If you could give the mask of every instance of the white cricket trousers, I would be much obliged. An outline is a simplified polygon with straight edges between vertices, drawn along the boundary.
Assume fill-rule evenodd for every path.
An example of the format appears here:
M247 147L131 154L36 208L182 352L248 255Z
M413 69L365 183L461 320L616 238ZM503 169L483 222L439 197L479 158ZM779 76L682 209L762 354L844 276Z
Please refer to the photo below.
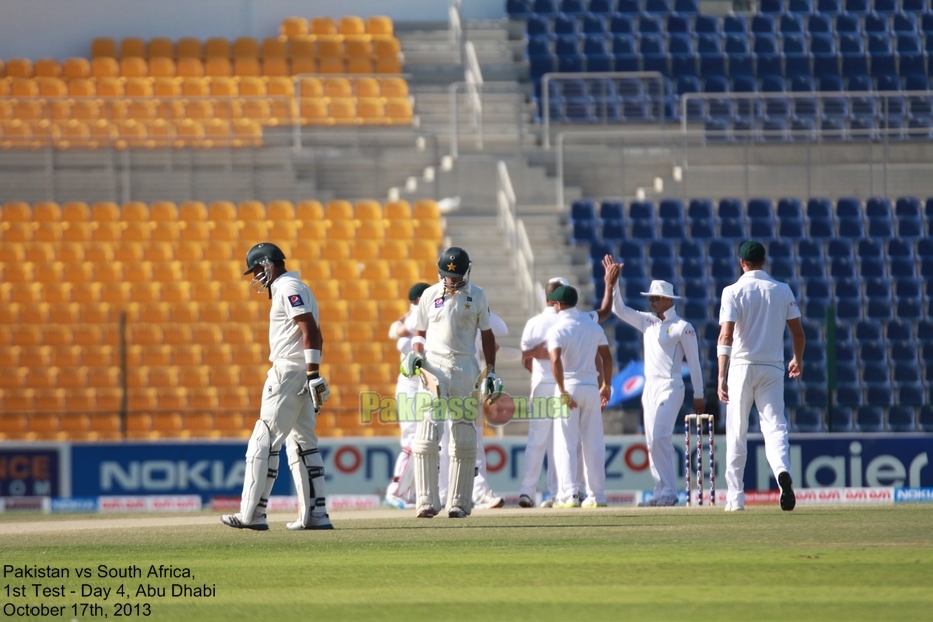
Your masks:
M569 417L557 419L554 429L554 449L558 480L557 503L565 503L571 500L574 494L574 484L573 469L577 463L578 455L578 445L582 444L585 486L588 498L594 498L597 503L608 503L605 491L605 444L599 392L597 385L564 385L568 392L578 404L577 408L570 409Z
M552 498L556 496L558 491L557 484L557 470L555 464L553 445L553 432L555 425L554 420L547 418L529 420L527 442L524 454L524 472L519 494L526 495L534 499L545 455L547 459L547 488ZM533 384L531 392L531 398L553 398L556 392L556 382L538 382Z
M727 454L726 477L728 488L728 504L744 506L744 473L747 457L747 436L749 415L752 403L756 404L760 417L760 428L764 440L767 459L775 477L782 471L786 471L792 475L789 455L788 428L784 410L783 378L785 373L782 367L765 364L730 364L727 381L729 396L726 425L727 439Z
M642 397L644 413L644 425L651 473L655 483L654 498L658 499L662 497L677 498L677 488L675 470L675 453L672 441L673 429L684 399L685 388L683 382L669 379L647 378Z

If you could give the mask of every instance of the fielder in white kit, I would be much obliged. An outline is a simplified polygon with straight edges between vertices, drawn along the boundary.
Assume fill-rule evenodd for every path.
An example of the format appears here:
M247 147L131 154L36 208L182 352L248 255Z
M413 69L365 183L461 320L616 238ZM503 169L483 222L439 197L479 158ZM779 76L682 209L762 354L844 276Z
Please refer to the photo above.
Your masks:
M495 366L496 342L490 325L488 304L485 291L468 281L471 265L469 255L461 247L449 247L438 258L439 282L423 292L416 316L415 336L412 340L413 351L405 357L400 368L403 375L411 378L422 366L439 379L439 396L452 402L472 399L479 372L476 360L475 338L477 329L481 331L482 348L487 364ZM417 496L417 518L432 518L441 510L438 478L439 462L439 426L449 426L449 448L450 462L446 510L450 518L464 518L472 512L477 441L475 424L465 416L454 418L452 409L448 409L442 422L426 419L418 422L412 446ZM492 371L486 377L481 390L483 398L502 391L501 382Z
M396 461L393 476L386 490L385 501L388 505L400 509L414 508L414 477L411 462L411 442L414 437L417 422L403 419L400 412L399 422L401 451ZM408 293L409 309L405 316L393 323L389 331L389 337L397 340L397 349L403 359L412 350L411 339L414 333L417 306L422 294L430 285L422 282L412 286ZM410 400L408 404L413 404L413 400L421 387L418 376L407 378L400 373L396 385L396 398L398 402L403 394Z
M787 422L784 412L784 364L783 335L785 326L790 330L793 346L793 357L788 366L788 377L795 378L801 375L805 338L801 323L799 307L789 286L775 280L764 271L765 247L756 241L747 241L740 247L739 256L743 273L737 282L723 289L720 313L721 330L717 348L718 362L718 392L720 400L727 405L727 454L726 477L728 488L726 511L744 511L744 472L747 456L747 437L749 413L753 402L757 405L767 458L781 492L780 506L783 511L793 511L796 501L792 485Z
M578 444L582 446L585 485L587 497L582 503L582 507L605 507L608 503L605 491L605 446L603 429L601 388L607 385L612 373L611 362L607 370L601 362L610 359L608 340L600 325L576 308L578 294L574 287L561 285L549 294L547 299L558 303L558 321L547 331L546 340L557 391L563 405L569 407L569 416L557 419L554 429L555 443L554 450L558 481L558 494L554 508L581 507L581 503L575 496L573 471L577 463Z
M606 270L607 295L613 295L612 309L615 314L643 334L645 382L642 397L644 424L651 473L655 484L652 498L639 504L643 507L669 507L677 504L677 488L675 470L675 453L672 441L673 430L685 396L685 389L681 369L686 358L693 388L693 412L702 414L705 408L702 375L696 333L692 325L679 317L674 307L674 301L681 298L674 295L672 283L655 279L642 295L647 297L651 313L637 311L624 304L619 288L615 287L624 264L616 263L607 255L602 262Z
M263 388L261 411L248 444L240 513L222 516L222 522L230 527L263 531L269 529L266 514L267 501L278 473L280 447L284 441L299 501L299 518L286 526L290 530L311 530L334 529L326 511L324 484L324 466L314 429L317 415L331 394L326 381L319 373L322 343L317 302L310 290L298 277L298 273L285 271L285 254L273 243L259 243L247 252L245 275L253 274L252 286L259 293L267 292L271 301L269 332L271 366Z

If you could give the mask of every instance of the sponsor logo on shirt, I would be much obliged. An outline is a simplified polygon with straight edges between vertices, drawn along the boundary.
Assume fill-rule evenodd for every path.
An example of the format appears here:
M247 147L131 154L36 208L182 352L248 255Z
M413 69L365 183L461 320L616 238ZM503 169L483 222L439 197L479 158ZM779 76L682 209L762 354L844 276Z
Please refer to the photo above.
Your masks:
M434 300L434 308L440 308L444 306L445 301L443 297L439 297Z
M293 294L288 297L289 302L292 307L298 307L305 306L301 296L297 294Z

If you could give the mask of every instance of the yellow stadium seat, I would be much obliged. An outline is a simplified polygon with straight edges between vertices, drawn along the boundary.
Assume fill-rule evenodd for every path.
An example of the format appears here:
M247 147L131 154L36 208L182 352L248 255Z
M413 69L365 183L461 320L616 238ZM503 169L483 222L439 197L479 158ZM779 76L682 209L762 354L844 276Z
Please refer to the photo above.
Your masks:
M320 74L346 74L347 72L346 60L342 57L321 56L318 60L318 66Z
M314 125L328 125L332 124L332 120L329 116L328 109L328 100L325 98L302 98L300 101L300 107L299 112L302 123Z
M73 81L80 79L86 79L90 77L90 62L84 58L67 58L62 65L62 77L69 81L69 87L74 86ZM78 96L77 93L72 93L73 96Z
M187 58L192 58L199 59L204 58L204 51L200 39L191 37L178 39L176 50L176 56L178 59Z
M267 203L266 208L268 219L274 222L279 221L286 221L291 223L295 221L296 217L295 205L291 202L286 200L278 200Z
M288 17L283 20L280 27L280 33L283 37L290 38L306 36L309 32L309 27L307 19L303 17L293 17Z
M147 122L148 132L150 138L150 142L153 147L160 148L171 147L174 141L174 126L163 118L159 118ZM158 113L160 117L167 115L160 110Z
M205 122L204 127L206 141L204 145L216 147L229 146L232 140L232 132L229 120L218 118L214 118Z
M202 283L191 290L191 300L196 302L205 303L217 303L220 299L220 288L218 283L214 282L210 282L208 283Z
M149 75L153 78L175 78L177 74L177 67L175 62L172 58L164 57L154 57L149 59Z
M205 62L204 67L204 72L207 77L229 77L234 75L232 65L229 59L224 57L208 57Z
M120 75L125 78L145 78L149 76L149 71L148 64L144 58L138 57L130 57L128 58L122 58L119 65Z
M148 56L150 60L157 58L167 58L171 59L175 58L175 47L174 43L170 38L162 37L158 37L150 40L148 46Z
M230 41L225 38L219 37L211 37L205 42L204 51L205 58L217 57L224 58L231 58L231 50Z
M11 58L6 63L6 76L12 78L29 79L34 77L34 67L31 60L23 58Z
M272 56L264 58L262 65L262 75L269 78L277 77L282 78L293 75L288 60L283 56Z
M366 32L371 35L393 35L394 29L392 19L386 16L370 16L366 21Z
M0 224L0 231L3 241L9 243L23 243L32 241L33 237L33 228L29 223L15 222L9 222Z
M214 118L214 106L210 100L192 100L185 103L184 112L184 116L189 119L193 119L201 121Z
M357 108L357 102L356 98L331 98L328 109L330 117L333 119L335 124L342 125L356 125L360 123Z
M142 222L131 221L124 223L122 237L122 241L135 242L148 242L151 238L151 224Z
M348 280L340 283L340 298L351 302L365 300L369 298L371 289L369 284L365 282L357 280Z
M257 58L259 55L259 43L254 37L240 37L233 42L232 54L234 58Z
M330 270L330 277L339 281L360 279L360 262L354 259L334 259L329 262ZM324 275L320 275L319 278L325 278Z
M205 69L203 61L197 57L185 57L179 56L176 65L177 77L184 78L187 83L187 79L199 79L205 77ZM193 95L195 94L186 92L183 84L183 93L186 95ZM207 89L205 84L205 95Z
M91 47L91 57L107 57L116 58L117 46L114 39L107 37L99 37L92 40Z
M40 96L47 97L66 97L68 89L65 81L56 76L46 76L37 78L38 90Z
M127 109L128 118L139 121L150 121L158 118L158 113L157 102L150 100L136 100L130 102ZM148 95L136 95L133 97L150 97L151 93Z
M295 56L291 58L290 65L290 75L301 75L318 73L318 65L316 59L311 56Z
M34 264L41 264L49 262L54 262L56 257L56 250L57 245L45 242L34 242L22 246L24 253L24 261ZM15 269L16 260L6 256L8 269ZM37 277L40 277L41 270L41 266L35 266ZM3 264L0 264L0 273L3 269ZM59 273L62 268L59 267Z
M310 22L310 34L315 35L336 35L338 32L337 26L331 18L320 16L318 17L313 17Z
M353 302L350 307L349 321L356 323L373 323L379 321L378 306L376 302L371 300L359 300Z
M338 32L343 35L361 35L366 33L366 27L364 21L359 16L346 16L339 19Z
M208 241L204 246L203 260L212 261L226 261L234 259L235 244L224 241Z
M362 75L374 73L374 66L372 60L367 57L349 57L346 62L346 70L348 74L357 74Z
M288 258L303 261L313 261L319 259L321 254L320 242L316 240L304 239L296 240L292 253Z
M122 58L134 57L143 58L147 58L146 46L145 42L139 38L132 37L130 38L125 38L120 42L119 55Z
M108 222L98 222L93 224L91 234L91 240L98 243L112 243L121 241L122 237L122 230L119 223ZM65 238L71 241L78 241L73 238ZM73 229L76 222L69 229Z
M258 120L268 120L272 118L271 104L269 100L261 98L251 98L243 100L242 111L243 118Z
M48 201L33 204L33 220L37 222L56 222L61 220L61 207L57 203Z
M263 313L258 304L254 301L233 301L228 303L229 313L229 321L239 323L256 323L262 321L264 315L269 315Z
M411 124L413 120L413 113L410 101L406 98L390 98L386 100L385 117L394 124L403 125Z
M57 260L67 263L83 262L85 259L85 252L83 244L72 242L65 242L56 246ZM76 223L65 223L67 227L71 226ZM64 209L65 214L68 213L67 209L68 203ZM82 225L87 223L78 223Z
M383 357L381 345L373 343L357 343L352 345L353 351L354 362L362 365L377 364L385 363L385 358Z
M372 39L369 35L363 34L347 34L344 40L346 56L350 59L364 59L368 61L373 54L372 43Z
M127 242L105 247L103 246L99 249L108 249L110 253L98 251L98 248L89 248L87 251L87 260L95 263L108 262L115 260L126 263L142 262L145 258L144 245L136 242Z
M411 240L410 255L412 259L436 262L439 254L438 243L433 240L417 240Z
M377 98L381 96L379 82L374 78L362 77L355 80L355 95L360 98Z
M358 228L357 229L357 240L365 240L382 241L385 237L385 227L382 220L361 220Z
M419 220L415 229L415 237L422 240L428 240L437 242L438 244L442 242L443 238L443 230L439 221L437 220Z
M110 262L94 264L93 278L95 282L104 283L113 283L122 282L124 278L123 266L121 262Z
M233 70L233 75L240 77L259 77L263 75L262 66L257 58L253 57L239 57L234 59Z
M256 147L262 145L262 128L258 122L250 119L236 119L233 123L234 142L233 147L250 146Z
M113 307L107 303L86 303L80 305L79 320L81 324L107 324L117 321Z
M352 250L353 259L358 260L370 260L379 259L382 255L382 241L358 239L355 244Z
M327 235L329 239L336 240L354 240L356 237L357 226L355 221L351 220L332 220L330 224Z
M352 221L354 218L354 210L351 202L344 200L332 200L327 203L325 210L324 217L329 221L345 220Z
M152 243L145 246L145 260L152 262L164 262L174 260L174 250L173 245L165 243Z
M293 98L295 94L294 82L290 79L281 77L269 77L267 84L267 91L268 95L276 97L282 97Z
M360 276L370 282L376 287L380 287L380 281L388 280L390 277L390 270L388 261L380 259L371 259L363 262L363 267Z
M182 262L176 261L165 261L152 263L151 279L158 283L163 285L163 290L165 284L176 284L182 280ZM160 223L158 224L171 225L175 223Z
M400 289L397 281L388 278L387 280L375 283L372 283L372 291L371 295L373 299L377 301L396 300L403 297L404 293Z
M216 221L210 232L210 239L214 241L237 242L240 237L240 228L236 222L222 221Z
M181 204L179 211L179 216L180 220L187 223L196 222L204 222L208 220L208 213L207 208L203 202L197 201L189 201Z
M410 220L412 217L412 210L410 204L404 200L400 200L396 201L390 201L385 204L385 218L389 220Z
M394 260L390 264L390 272L391 278L402 282L413 283L419 280L421 276L421 267L418 261L405 259Z
M120 76L119 65L115 59L111 57L96 57L91 59L91 77L96 78L115 78Z
M210 204L209 208L208 217L210 221L218 222L233 221L237 220L237 214L236 207L232 202L226 201L217 201Z
M400 220L390 220L386 231L386 240L396 240L405 241L412 240L414 236L414 224L412 221Z
M358 113L362 124L367 125L380 125L385 124L385 102L380 98L360 98L358 101Z
M393 60L397 60L401 50L400 43L394 36L378 35L373 37L373 41L374 53L378 60L388 59ZM383 97L389 95L383 91Z
M30 204L23 202L15 201L13 202L7 202L3 208L2 219L0 222L4 222L8 223L13 222L27 223L32 221L32 214Z
M434 200L427 199L423 199L416 202L414 206L413 216L417 220L438 220L440 217L440 213L437 204Z
M153 93L155 97L164 98L173 98L180 97L181 93L181 83L178 79L167 77L158 77L153 80ZM160 106L160 109L169 110L174 110L174 108L169 106Z
M321 222L324 218L324 208L320 202L316 200L303 200L296 205L296 216L298 220L303 221L306 225L310 222Z
M338 98L348 98L353 96L353 84L349 78L325 78L322 82L323 94L325 97Z
M178 206L173 202L169 201L155 201L150 206L150 216L153 222L162 222L177 223L179 216Z

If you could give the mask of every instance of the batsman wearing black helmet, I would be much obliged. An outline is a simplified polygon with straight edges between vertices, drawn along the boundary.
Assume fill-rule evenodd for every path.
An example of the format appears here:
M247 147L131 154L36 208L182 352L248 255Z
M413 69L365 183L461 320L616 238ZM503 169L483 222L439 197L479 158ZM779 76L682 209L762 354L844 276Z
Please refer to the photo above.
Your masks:
M466 251L456 246L443 250L438 260L439 282L426 289L421 295L416 315L412 351L402 360L401 373L410 378L421 365L439 379L438 396L451 402L472 398L475 389L485 397L502 391L502 384L493 371L481 379L476 359L476 331L480 331L482 348L487 364L494 367L496 358L496 342L491 326L488 302L484 290L468 281L472 263ZM470 417L454 417L452 408L443 422L426 419L418 423L412 445L418 517L431 518L440 511L438 471L440 465L439 444L441 436L449 435L450 468L446 510L450 518L463 518L471 513L477 443L475 423L477 412L472 412Z
M222 522L231 527L267 531L266 505L278 472L280 448L284 442L299 499L299 519L287 525L289 530L334 529L325 510L324 467L315 430L316 416L330 395L329 387L319 371L322 343L317 302L311 291L298 277L298 272L286 272L284 252L273 243L259 243L247 252L245 275L253 275L251 285L259 293L268 293L271 302L269 333L271 367L264 385L260 415L248 444L240 513L222 516Z

